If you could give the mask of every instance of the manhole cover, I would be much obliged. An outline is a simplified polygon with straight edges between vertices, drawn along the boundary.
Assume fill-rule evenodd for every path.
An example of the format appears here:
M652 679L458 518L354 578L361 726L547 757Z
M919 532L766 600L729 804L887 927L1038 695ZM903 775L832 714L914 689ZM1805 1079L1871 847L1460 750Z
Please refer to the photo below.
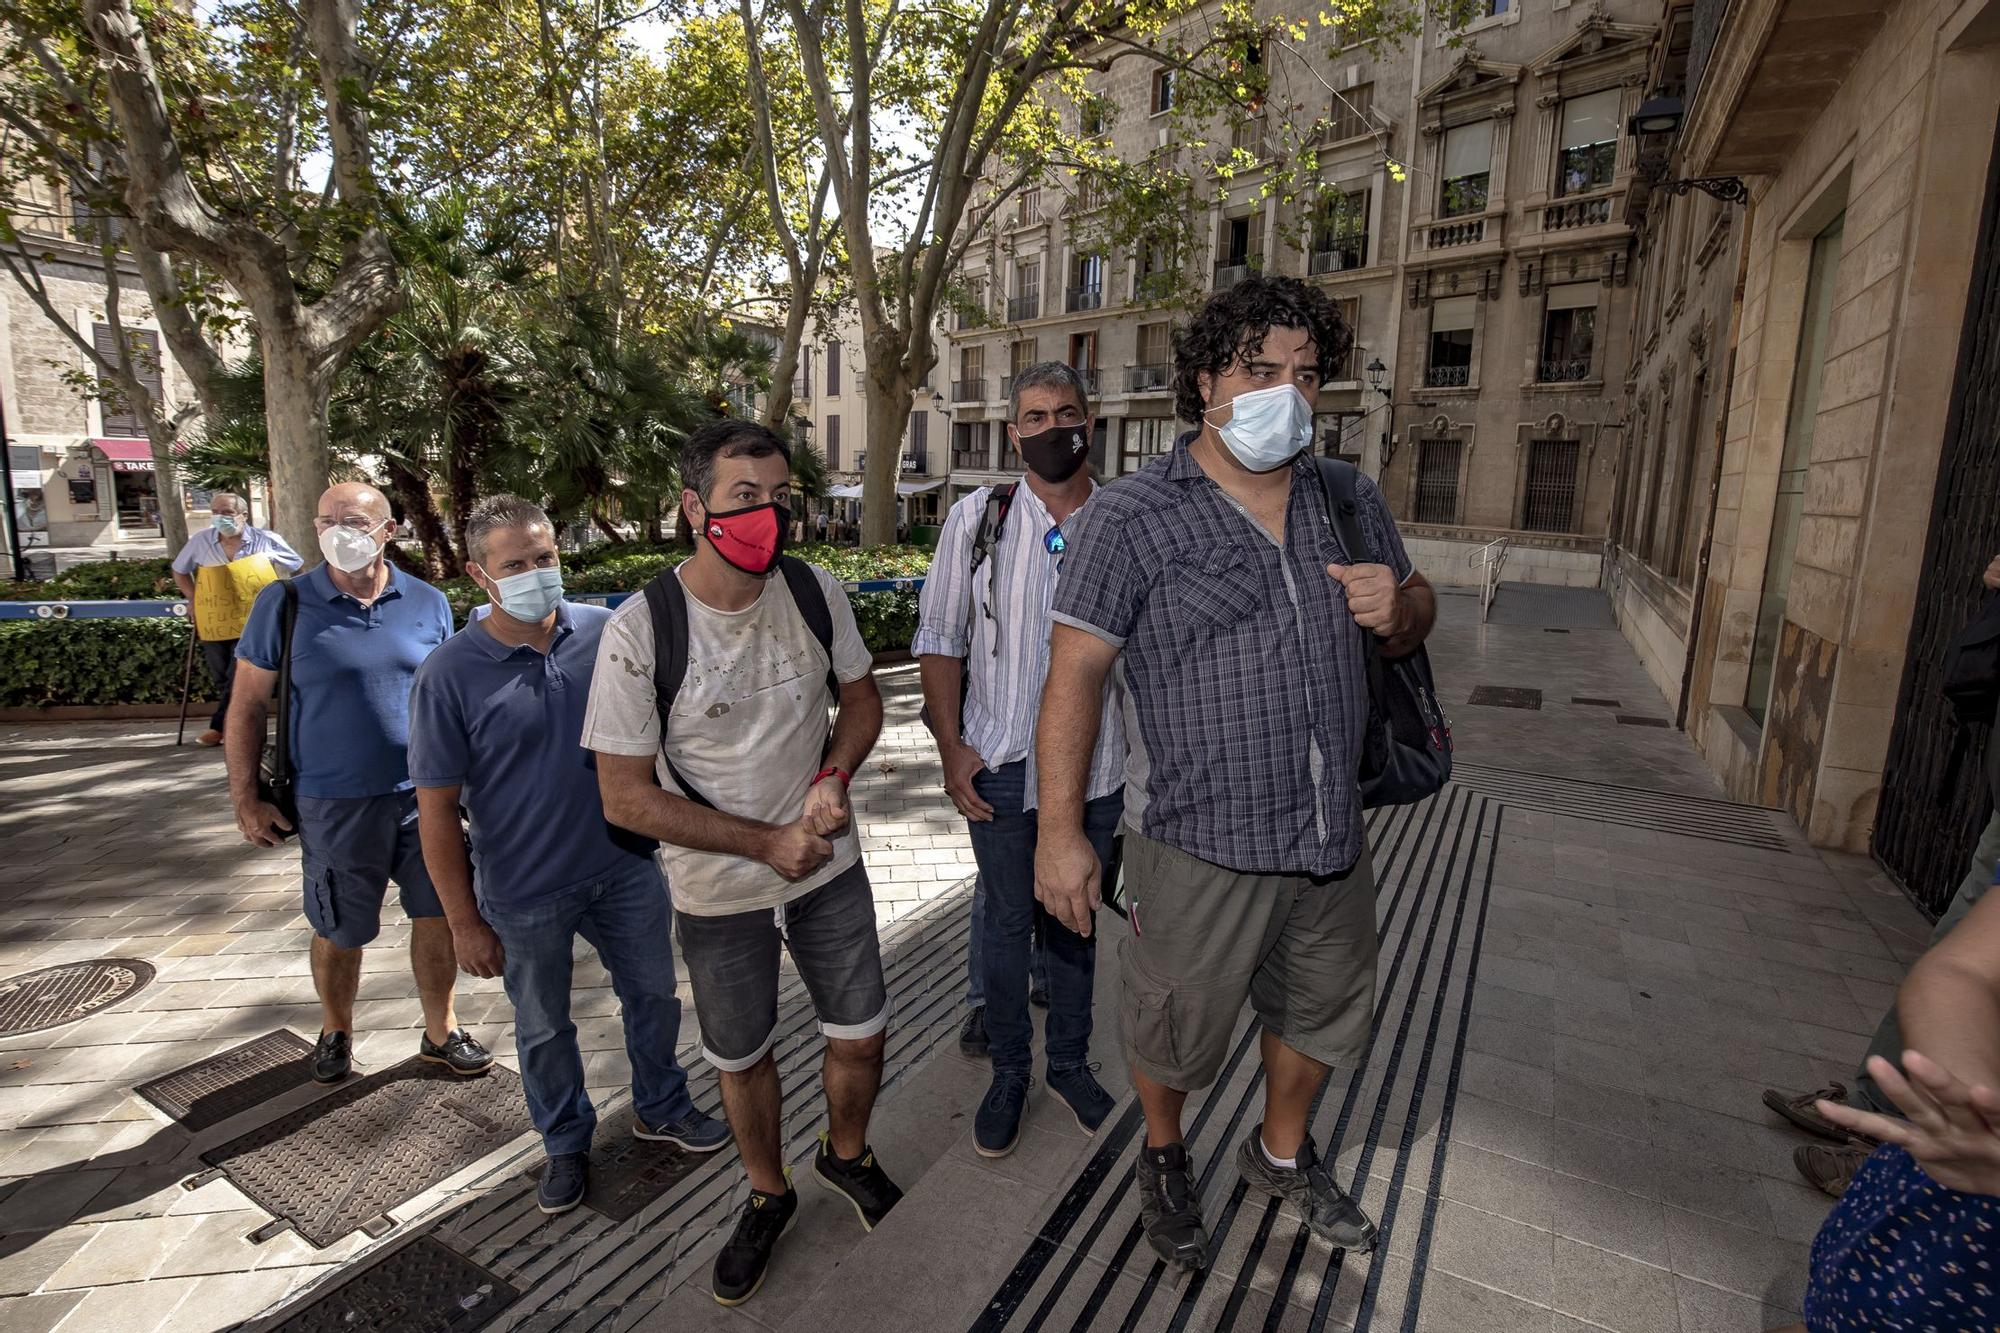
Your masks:
M485 1327L519 1299L519 1290L427 1235L355 1274L277 1326L273 1333L343 1333L349 1330L392 1329L405 1333L464 1333Z
M21 1035L68 1024L129 997L148 985L155 973L152 964L132 959L95 959L43 969L0 982L0 1037Z
M590 1180L585 1205L614 1222L627 1221L701 1166L717 1161L717 1157L696 1155L669 1144L639 1139L629 1132L622 1116L598 1124L590 1154ZM543 1163L538 1161L527 1174L538 1181Z
M1670 722L1666 719L1634 715L1616 714L1615 719L1617 723L1626 725L1646 727L1664 728L1670 726Z
M138 1086L133 1090L192 1132L198 1132L311 1080L312 1043L288 1030L278 1030Z
M1543 694L1539 688L1505 687L1481 685L1474 689L1468 699L1468 705L1488 706L1532 710L1540 710Z
M1621 707L1620 701L1614 699L1580 696L1572 696L1571 703L1577 705L1616 708Z

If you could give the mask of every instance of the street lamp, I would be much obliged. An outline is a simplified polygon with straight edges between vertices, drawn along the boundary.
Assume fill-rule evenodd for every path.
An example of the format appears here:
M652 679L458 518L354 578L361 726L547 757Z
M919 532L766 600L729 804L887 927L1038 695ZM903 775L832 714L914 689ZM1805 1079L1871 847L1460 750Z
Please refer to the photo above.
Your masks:
M1377 355L1365 368L1370 388L1374 391L1380 393L1385 392L1383 385L1384 376L1388 373L1388 368Z
M1389 367L1376 355L1365 368L1370 389L1381 395L1384 400L1382 407L1388 413L1381 436L1381 470L1385 472L1390 465L1395 451L1395 442L1393 436L1393 410L1395 405Z
M1664 175L1671 150L1668 140L1679 133L1686 116L1685 104L1680 98L1657 93L1645 101L1628 120L1628 134L1640 141L1642 158L1652 158L1658 165L1643 171L1642 175ZM1749 189L1740 176L1654 180L1655 187L1682 197L1697 188L1724 203L1748 203Z

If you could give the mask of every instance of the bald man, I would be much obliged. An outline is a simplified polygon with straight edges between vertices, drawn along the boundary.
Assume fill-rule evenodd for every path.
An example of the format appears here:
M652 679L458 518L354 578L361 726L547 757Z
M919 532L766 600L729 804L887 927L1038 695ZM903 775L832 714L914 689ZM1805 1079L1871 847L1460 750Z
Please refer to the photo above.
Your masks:
M350 1070L354 1006L364 947L379 934L382 905L392 878L412 925L411 960L426 1023L418 1054L463 1076L483 1073L493 1061L489 1051L457 1025L452 1003L456 965L450 929L421 854L415 795L407 764L409 697L418 666L453 632L453 614L441 591L391 566L384 553L393 525L387 500L373 487L354 483L332 486L319 500L315 521L323 564L259 594L237 646L236 682L223 737L238 829L254 845L277 846L292 827L282 812L260 798L257 784L269 701L278 681L287 615L295 615L289 701L305 914L314 931L310 960L323 1020L314 1060L314 1077L325 1084L340 1081Z

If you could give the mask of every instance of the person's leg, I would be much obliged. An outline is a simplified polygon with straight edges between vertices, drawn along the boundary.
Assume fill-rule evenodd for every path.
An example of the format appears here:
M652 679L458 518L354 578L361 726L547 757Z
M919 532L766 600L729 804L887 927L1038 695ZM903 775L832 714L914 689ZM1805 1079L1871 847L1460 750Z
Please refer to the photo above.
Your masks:
M1039 961L1045 970L1050 1007L1045 1027L1046 1060L1050 1071L1078 1068L1087 1063L1094 1025L1093 1012L1097 932L1082 937L1038 908L1034 933L1043 941ZM1085 803L1084 831L1102 866L1110 863L1112 848L1122 814L1122 795L1115 794ZM1033 895L1032 858L1028 867L1027 894Z
M1136 1065L1131 1070L1133 1082L1138 1094L1147 1127L1147 1147L1161 1148L1182 1142L1183 1136L1183 1110L1189 1094L1186 1090L1171 1088L1153 1078Z
M574 893L515 912L488 913L486 919L500 939L504 952L504 986L515 1012L516 1058L530 1115L549 1156L588 1151L597 1119L586 1089L583 1063L571 1015L573 938L586 899Z
M418 831L414 790L379 798L384 835L395 848L394 874L404 911L411 921L410 961L425 1019L425 1035L430 1042L441 1046L458 1025L454 1007L457 966L450 928L424 861Z
M598 952L620 1001L628 1056L632 1068L634 1111L648 1127L680 1121L695 1110L676 1054L682 1013L675 986L667 889L656 864L648 857L603 885L580 921L580 931Z
M352 1033L364 946L376 938L389 875L387 855L370 808L373 798L298 798L298 837L302 865L304 914L315 932L310 951L311 970L322 1009L322 1033Z
M983 964L984 915L987 894L984 878L976 874L970 907L968 963L967 1005L971 1008L980 1008L985 1002Z
M1328 1067L1290 1048L1268 1027L1260 1033L1260 1050L1266 1078L1265 1115L1261 1139L1266 1152L1275 1160L1294 1160L1305 1137L1311 1104L1328 1077Z
M322 1033L342 1032L352 1033L363 951L359 948L341 948L326 938L316 935L311 943L311 969L316 991L322 1007Z
M1965 875L1929 938L1933 946L1961 921L1993 883L2000 863L2000 811L1996 811L1989 819L1978 840ZM1883 1114L1901 1116L1901 1111L1867 1072L1867 1057L1878 1055L1899 1065L1904 1046L1895 1005L1893 999L1854 1075L1854 1090L1850 1100Z
M695 916L676 911L675 922L699 1017L704 1056L718 1072L725 1114L753 1188L774 1195L788 1191L780 1143L781 1083L772 1052L776 1025L781 936L772 910L759 910L721 916Z
M1032 1069L1032 1022L1029 1011L1029 954L1039 908L1034 895L1035 814L1022 809L1026 764L1023 760L975 775L975 791L994 808L992 819L967 825L985 896L982 948L987 1030L995 1079L1005 1076L1025 1079Z
M237 640L215 641L203 640L201 644L205 667L217 691L217 703L208 728L218 732L222 731L230 702L234 671L234 652Z
M830 1141L834 1153L848 1161L866 1155L868 1127L881 1079L888 1004L872 897L864 867L858 862L832 880L787 906L786 942L814 1004L827 1045L822 1075L829 1107Z
M827 1038L822 1073L829 1113L829 1138L834 1153L850 1161L865 1155L868 1145L868 1128L882 1080L886 1034L878 1032L871 1037L854 1040Z

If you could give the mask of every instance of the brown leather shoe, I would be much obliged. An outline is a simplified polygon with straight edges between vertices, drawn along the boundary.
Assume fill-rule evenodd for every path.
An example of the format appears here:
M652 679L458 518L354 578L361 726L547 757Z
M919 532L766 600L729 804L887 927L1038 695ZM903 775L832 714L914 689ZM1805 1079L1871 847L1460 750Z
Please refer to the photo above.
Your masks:
M1830 1147L1814 1144L1798 1147L1793 1154L1795 1167L1807 1182L1835 1199L1840 1198L1862 1165L1871 1155L1871 1149L1857 1146Z
M210 728L201 733L197 738L197 745L211 748L221 745L223 737L222 733L214 728Z
M1838 1103L1846 1103L1848 1090L1844 1084L1836 1081L1823 1088L1806 1093L1789 1095L1776 1089L1765 1089L1762 1095L1763 1104L1795 1127L1821 1138L1837 1143L1846 1144L1861 1138L1824 1117L1816 1108L1815 1102L1822 1099Z

